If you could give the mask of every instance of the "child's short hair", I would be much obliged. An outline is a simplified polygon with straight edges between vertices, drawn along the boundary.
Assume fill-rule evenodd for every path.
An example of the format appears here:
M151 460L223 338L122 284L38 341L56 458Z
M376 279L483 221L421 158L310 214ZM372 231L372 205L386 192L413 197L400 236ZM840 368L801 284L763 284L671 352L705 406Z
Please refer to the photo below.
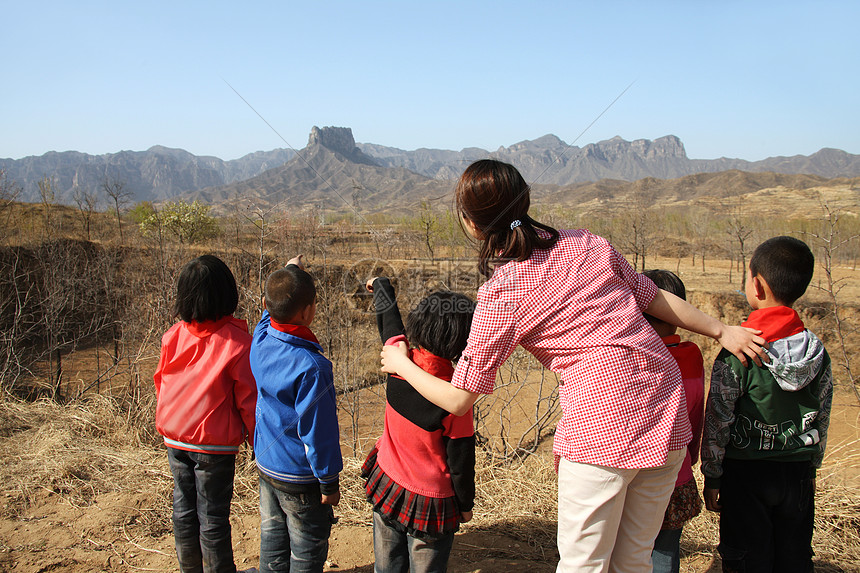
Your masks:
M412 344L419 346L435 355L452 361L459 359L466 345L476 304L472 299L464 295L448 291L436 291L424 298L408 315L405 327L407 337Z
M765 280L777 301L785 305L790 306L804 294L812 278L814 270L814 256L807 244L800 240L789 236L777 236L763 242L754 251L749 264L750 271L752 276L759 276Z
M178 316L185 322L213 321L234 313L238 305L238 292L235 278L227 265L218 257L211 255L204 255L194 259L186 264L181 271L177 281L176 298L174 305L174 316Z
M686 301L686 293L683 281L674 273L670 271L661 269L644 270L643 275L652 280L656 285L660 289L671 293Z
M312 276L302 269L295 265L289 265L270 274L266 281L265 290L266 307L274 321L282 323L287 323L298 312L316 301L316 288Z

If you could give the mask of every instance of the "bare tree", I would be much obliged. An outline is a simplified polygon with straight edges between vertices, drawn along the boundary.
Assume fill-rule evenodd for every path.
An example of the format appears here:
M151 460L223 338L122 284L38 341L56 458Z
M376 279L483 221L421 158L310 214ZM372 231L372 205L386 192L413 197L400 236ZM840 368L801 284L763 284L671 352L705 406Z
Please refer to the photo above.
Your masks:
M53 222L53 208L55 204L56 197L54 180L52 177L44 176L37 182L43 211L44 236L53 238L55 229Z
M124 245L121 211L124 206L131 202L133 195L125 186L125 182L119 180L106 177L102 184L102 188L105 193L113 204L115 212L120 239L120 246Z
M257 263L256 267L257 281L259 291L254 302L259 316L262 312L262 298L264 293L265 281L276 259L272 254L278 244L273 240L274 234L273 221L280 208L280 203L268 208L260 206L254 206L249 203L242 214L246 220L252 224L255 230L256 246L256 251L255 255Z
M701 270L704 275L706 272L706 257L712 242L712 213L711 208L707 205L702 205L694 208L690 214L690 227L693 237L694 245L692 249L692 265L695 266L695 260L697 252L700 258Z
M624 250L633 254L633 268L642 271L646 269L646 258L651 252L654 241L654 229L653 214L650 210L655 198L653 191L649 190L646 179L642 181L645 186L633 193L624 210L621 217L622 237L619 244Z
M6 216L11 216L12 206L19 196L22 188L13 181L9 179L5 169L0 169L0 217L6 219L4 223L0 223L0 228L5 234L9 221Z
M737 206L731 213L725 221L725 230L730 238L730 261L736 262L738 270L741 275L741 285L740 290L744 292L747 274L746 269L746 263L748 248L747 242L755 230L752 219L740 214L740 210ZM730 277L729 282L731 282L731 270ZM733 249L737 246L737 250Z
M73 193L73 199L77 207L85 237L87 241L91 241L91 227L92 219L99 206L99 199L98 194L93 191L75 186Z
M428 251L431 261L435 260L434 245L436 237L438 224L437 217L433 211L429 201L423 199L420 204L418 219L419 229L425 245Z
M834 277L834 262L841 250L856 242L860 234L854 234L847 236L841 235L839 223L841 214L841 209L833 209L822 199L821 204L825 214L822 231L807 233L818 247L820 254L819 261L825 276L825 284L822 288L828 296L832 304L835 327L835 336L838 343L842 359L842 364L856 397L860 402L860 388L852 370L851 359L846 340L848 333L848 324L842 315L839 294L845 284L845 278L838 279Z

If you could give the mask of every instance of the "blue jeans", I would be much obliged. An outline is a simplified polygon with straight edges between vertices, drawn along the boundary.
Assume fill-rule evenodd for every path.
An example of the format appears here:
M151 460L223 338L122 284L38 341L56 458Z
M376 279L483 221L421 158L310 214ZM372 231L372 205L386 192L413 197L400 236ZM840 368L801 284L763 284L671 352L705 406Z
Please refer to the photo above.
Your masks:
M236 573L236 568L234 563L229 519L235 469L235 454L208 454L186 451L168 447L168 460L174 480L173 503L173 523L176 549L180 571L184 573Z
M292 573L322 573L328 552L328 541L334 519L332 505L322 505L319 495L291 494L278 490L261 477L259 481L261 524L260 573L267 573L275 571L286 571Z
M652 560L652 573L679 573L680 567L680 541L682 533L682 529L674 530L661 530L655 540L651 558Z
M405 528L382 517L378 512L373 511L373 539L375 563L373 573L424 573L445 573L454 540L454 532L436 537L426 537L418 538L408 534Z

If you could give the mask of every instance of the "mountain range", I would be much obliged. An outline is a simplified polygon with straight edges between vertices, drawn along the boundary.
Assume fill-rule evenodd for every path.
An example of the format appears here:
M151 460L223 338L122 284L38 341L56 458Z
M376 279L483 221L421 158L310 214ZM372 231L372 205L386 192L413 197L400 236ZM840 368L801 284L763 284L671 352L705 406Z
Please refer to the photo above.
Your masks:
M0 159L0 170L22 188L21 201L39 201L38 181L46 176L53 177L57 200L71 204L75 188L98 190L105 180L121 181L135 201L158 201L179 197L217 203L249 200L271 206L286 201L295 207L324 203L327 208L342 210L357 208L374 211L390 206L402 206L449 193L453 182L468 164L477 159L491 157L515 164L530 184L564 186L609 180L632 182L645 178L670 179L696 174L735 170L753 173L766 172L814 175L825 178L860 176L860 156L827 147L810 156L776 157L754 162L727 158L708 160L689 159L679 138L669 135L653 140L627 141L619 137L579 147L570 145L552 134L489 151L475 147L456 151L423 148L410 151L368 143L356 143L350 128L336 127L313 128L306 147L298 152L285 149L259 151L228 162L211 156L196 156L183 150L156 146L142 152L124 151L100 156L71 151L14 159Z

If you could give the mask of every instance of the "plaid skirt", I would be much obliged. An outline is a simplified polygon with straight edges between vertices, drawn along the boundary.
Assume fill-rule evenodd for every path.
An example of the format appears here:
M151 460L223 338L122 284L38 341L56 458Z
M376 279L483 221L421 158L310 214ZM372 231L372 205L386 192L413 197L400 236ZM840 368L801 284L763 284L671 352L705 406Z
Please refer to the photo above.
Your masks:
M460 521L455 497L433 498L414 493L404 488L395 482L379 467L376 459L377 449L373 448L362 466L362 476L366 481L365 487L367 499L373 506L373 510L381 514L387 521L401 525L409 535L418 538L445 535L458 530Z
M702 506L702 501L699 495L695 479L692 479L687 482L675 488L670 499L664 518L661 530L675 530L682 529L685 523L701 513Z

